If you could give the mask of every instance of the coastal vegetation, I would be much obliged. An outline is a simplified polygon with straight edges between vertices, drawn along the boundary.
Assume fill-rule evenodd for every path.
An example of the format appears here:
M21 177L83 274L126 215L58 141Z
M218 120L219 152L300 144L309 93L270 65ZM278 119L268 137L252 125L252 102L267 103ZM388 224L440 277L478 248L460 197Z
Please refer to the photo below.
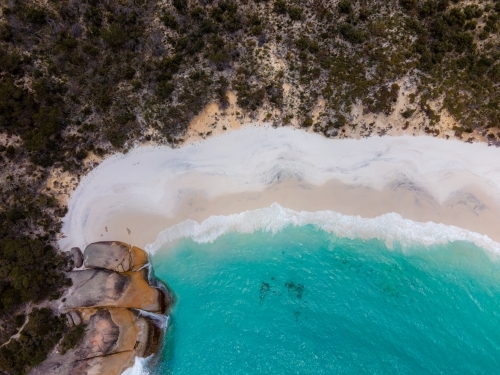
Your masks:
M78 177L88 170L88 158L126 151L137 143L150 141L175 146L182 141L190 121L210 102L216 101L222 111L229 107L228 90L235 93L239 108L252 118L265 108L270 123L281 124L296 123L335 138L346 126L355 127L353 110L384 116L392 114L399 95L404 92L403 81L411 82L410 105L398 114L409 121L419 112L426 117L426 131L433 134L444 110L458 123L457 134L480 131L494 144L499 139L500 115L500 1L428 0L179 0L138 2L134 0L67 0L39 2L17 0L0 3L0 263L0 346L0 369L1 374L23 373L40 361L58 342L71 343L75 333L68 333L59 317L41 305L58 299L69 283L63 274L70 261L58 252L57 240L66 207L47 185L53 170L67 172ZM54 322L54 329L41 343L42 320ZM312 113L321 99L324 104L318 114Z
M65 320L62 318L54 316L51 310L47 308L34 309L29 316L29 320L23 329L22 334L18 340L12 340L6 345L0 348L0 368L3 373L22 374L27 373L30 368L42 362L51 350L60 340L66 327Z

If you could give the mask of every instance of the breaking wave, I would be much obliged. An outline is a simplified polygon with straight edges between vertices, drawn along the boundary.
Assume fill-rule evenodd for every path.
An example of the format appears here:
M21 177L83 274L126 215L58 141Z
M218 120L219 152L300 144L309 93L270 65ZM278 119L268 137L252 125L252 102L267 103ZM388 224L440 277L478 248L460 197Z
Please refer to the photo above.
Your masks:
M122 375L148 375L149 373L146 369L149 358L144 358L136 357L135 360L134 365L123 372Z
M494 241L487 236L454 226L429 222L417 222L407 219L396 213L389 213L373 218L363 218L359 216L344 215L333 211L299 212L285 208L274 202L270 207L224 216L212 216L200 223L192 220L187 220L171 227L159 233L154 243L147 245L146 250L152 254L159 250L165 244L185 238L190 238L198 243L212 242L222 235L232 232L243 233L252 233L259 230L274 234L288 226L299 226L312 225L326 232L332 233L338 237L352 239L359 238L365 240L375 239L384 241L387 247L391 248L398 243L403 249L417 245L431 246L456 241L470 242L496 256L500 255L500 244Z

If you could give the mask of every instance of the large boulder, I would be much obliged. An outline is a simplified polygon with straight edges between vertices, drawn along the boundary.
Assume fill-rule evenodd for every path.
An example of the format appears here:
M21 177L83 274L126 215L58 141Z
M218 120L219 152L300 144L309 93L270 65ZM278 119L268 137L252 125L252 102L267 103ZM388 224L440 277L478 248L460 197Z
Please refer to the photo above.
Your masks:
M90 244L85 248L84 255L84 264L86 268L102 268L118 272L136 271L148 263L148 256L146 252L140 248L117 241L105 241Z
M83 264L83 255L79 247L74 247L72 248L71 248L70 252L72 256L75 268L80 268Z
M64 254L65 256L66 264L64 268L64 269L67 273L75 268L80 268L83 264L83 255L81 251L78 247L74 247L69 251Z
M61 310L66 311L77 308L92 307L111 307L134 308L157 313L164 313L166 309L166 298L164 292L158 289L151 287L146 280L146 270L136 272L118 273L103 269L88 269L86 270L69 272L68 276L72 281L72 285L66 292L62 301Z
M29 375L64 375L68 374L77 375L100 375L119 374L132 365L136 356L143 357L150 355L152 351L157 349L154 347L154 338L158 336L159 330L152 321L136 312L128 309L117 308L111 309L95 308L97 309L82 309L81 314L83 321L87 326L85 335L77 347L69 351L64 355L55 352L43 363L31 371Z
M148 343L148 334L150 329L149 322L137 312L127 309L120 308L110 309L96 308L98 309L82 309L82 316L83 320L87 325L85 338L79 346L76 351L77 356L81 359L113 354L119 351L130 351L135 350L138 356L142 356L146 351Z

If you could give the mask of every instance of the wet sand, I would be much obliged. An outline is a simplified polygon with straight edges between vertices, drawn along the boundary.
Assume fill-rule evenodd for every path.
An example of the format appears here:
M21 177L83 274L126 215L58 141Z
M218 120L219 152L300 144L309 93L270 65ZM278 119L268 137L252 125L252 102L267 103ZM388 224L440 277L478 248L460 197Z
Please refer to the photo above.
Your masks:
M155 241L157 235L163 230L189 219L201 222L213 215L228 215L254 209L268 207L275 202L284 207L299 211L312 211L330 210L347 215L358 215L364 218L373 218L393 211L405 218L419 222L432 222L455 226L486 235L495 241L500 242L500 205L482 190L472 187L458 191L441 203L428 192L415 186L408 182L395 181L380 191L372 188L345 184L337 180L330 181L320 186L315 186L291 179L274 183L263 191L224 195L210 200L202 194L193 193L186 196L178 204L173 217L169 217L132 210L122 211L108 217L105 222L99 223L100 228L107 227L108 231L95 229L90 231L88 241L109 240L117 238L126 238L142 247Z

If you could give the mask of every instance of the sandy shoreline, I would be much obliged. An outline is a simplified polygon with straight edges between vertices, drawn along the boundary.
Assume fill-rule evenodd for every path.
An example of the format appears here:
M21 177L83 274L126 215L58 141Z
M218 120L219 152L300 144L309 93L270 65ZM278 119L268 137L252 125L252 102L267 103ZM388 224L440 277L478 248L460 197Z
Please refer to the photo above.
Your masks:
M249 218L256 213L255 209L268 208L264 221L274 221L272 215L280 215L280 209L274 203L291 210L313 212L329 210L326 214L291 213L292 217L315 223L317 214L326 226L340 228L333 233L368 233L368 238L384 238L389 240L408 237L416 241L465 239L485 248L493 248L496 259L500 253L500 168L500 150L483 144L468 144L460 141L411 136L333 140L314 134L287 128L249 127L215 136L174 149L163 147L139 147L125 155L117 154L105 160L82 180L68 202L68 213L64 219L60 244L62 250L98 241L117 240L153 250L160 247L168 227L175 232L177 224L192 224L188 220L226 226L220 233L231 229L230 215L250 211ZM134 367L127 370L126 374L142 373L145 359L137 359ZM238 214L241 226L248 222L247 217ZM358 232L356 228L365 225L364 229ZM417 224L428 222L439 224Z
M402 183L394 183L381 191L361 186L352 186L336 181L330 181L320 186L308 185L292 179L279 183L273 184L261 192L243 193L226 195L210 200L195 194L179 203L175 216L170 218L153 214L146 214L140 211L125 211L121 214L112 216L106 220L108 231L95 232L90 240L97 238L107 240L125 236L144 247L153 242L162 230L189 219L201 222L213 215L228 215L245 211L268 207L275 203L294 210L311 212L329 210L348 215L360 216L364 218L374 218L390 212L399 213L402 217L418 222L432 222L455 226L486 235L495 241L500 242L500 207L495 200L478 190L463 191L451 197L442 204L426 192L412 190L412 186ZM126 231L128 227L130 235Z
M356 140L330 140L321 136L291 129L249 128L208 139L200 143L187 145L179 149L157 148L138 149L106 160L88 176L84 178L69 202L69 212L64 221L63 232L67 237L60 240L62 249L78 244L104 240L120 240L143 247L153 242L160 231L189 219L200 222L212 215L227 215L269 206L273 203L298 211L332 210L344 214L372 218L392 211L417 222L432 222L453 225L488 236L500 243L500 164L495 162L500 155L500 150L481 144L473 144L427 137L387 137Z

